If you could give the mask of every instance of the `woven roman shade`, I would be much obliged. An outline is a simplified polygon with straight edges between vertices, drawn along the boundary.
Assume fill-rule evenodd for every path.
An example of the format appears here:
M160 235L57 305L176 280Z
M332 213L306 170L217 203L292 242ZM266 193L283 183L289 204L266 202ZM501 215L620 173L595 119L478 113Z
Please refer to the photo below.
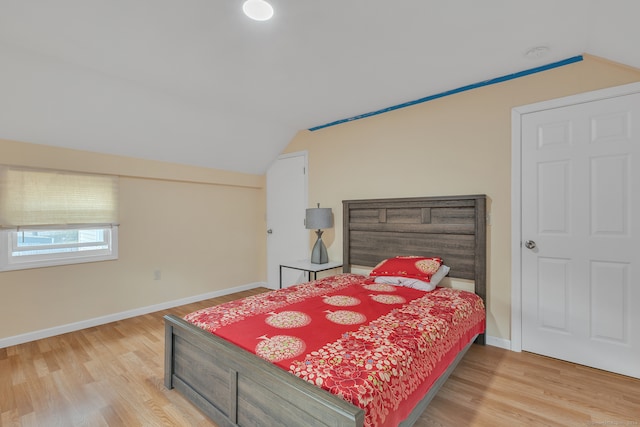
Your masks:
M118 189L119 181L117 176L101 175L42 169L35 169L0 165L0 228L15 229L22 227L40 227L44 226L59 227L83 225L92 226L105 225L114 225L118 223Z

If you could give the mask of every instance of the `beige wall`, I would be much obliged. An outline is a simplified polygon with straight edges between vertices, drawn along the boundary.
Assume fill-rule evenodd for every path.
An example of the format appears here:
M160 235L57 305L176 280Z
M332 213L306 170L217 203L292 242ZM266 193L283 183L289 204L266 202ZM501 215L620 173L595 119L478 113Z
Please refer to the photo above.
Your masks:
M342 200L349 199L443 195L487 194L492 224L488 230L488 335L510 340L510 252L511 202L510 198L511 154L511 108L518 106L602 88L640 81L640 71L585 55L584 61L510 81L465 92L406 108L312 132L300 131L285 151L309 150L309 202L333 208L337 226L322 237L328 247L331 260L342 257Z
M99 154L0 140L0 163L121 175L121 198L120 259L115 261L0 273L0 339L255 282L266 280L265 204L265 177ZM333 208L337 226L322 235L332 259L342 258L341 201L345 199L487 193L492 224L489 228L488 335L510 339L510 193L511 107L640 80L640 71L586 56L583 62L313 132L300 131L285 151L309 150L309 202ZM162 280L153 280L154 270L161 270Z
M112 261L7 272L0 272L0 339L172 301L219 290L266 280L265 201L265 177L121 157L0 140L0 163L114 174L120 176L120 203L119 260ZM154 270L161 270L161 280L154 280Z

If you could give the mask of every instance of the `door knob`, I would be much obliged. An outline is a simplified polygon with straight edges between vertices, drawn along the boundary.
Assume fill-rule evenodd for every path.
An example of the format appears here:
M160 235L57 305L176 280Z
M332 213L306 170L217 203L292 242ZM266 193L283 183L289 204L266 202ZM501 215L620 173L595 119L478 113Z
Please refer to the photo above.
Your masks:
M273 232L273 230L272 229L268 229L267 232L267 234L272 234Z
M535 249L536 247L536 242L531 240L528 240L524 242L525 247L529 249Z

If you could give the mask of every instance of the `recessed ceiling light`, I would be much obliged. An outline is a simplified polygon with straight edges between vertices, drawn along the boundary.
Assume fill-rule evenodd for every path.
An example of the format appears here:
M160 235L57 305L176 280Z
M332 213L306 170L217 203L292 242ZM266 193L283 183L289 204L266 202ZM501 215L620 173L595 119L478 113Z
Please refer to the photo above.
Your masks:
M524 53L524 57L531 59L537 59L541 58L545 56L549 53L550 49L548 46L537 46L531 48Z
M267 2L263 0L246 0L243 5L243 10L246 15L250 18L254 20L261 21L265 21L271 19L274 13L273 7Z

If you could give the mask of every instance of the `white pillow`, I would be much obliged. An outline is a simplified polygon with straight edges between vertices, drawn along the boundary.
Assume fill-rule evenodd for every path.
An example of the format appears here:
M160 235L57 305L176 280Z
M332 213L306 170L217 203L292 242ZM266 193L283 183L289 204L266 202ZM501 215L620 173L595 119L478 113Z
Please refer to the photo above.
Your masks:
M426 282L418 279L396 276L379 276L375 278L375 283L393 284L391 285L403 286L425 291L432 291L443 278L447 275L450 269L447 265L441 265L436 273L432 275L430 282Z
M441 265L436 273L433 274L431 278L430 283L434 285L435 286L437 286L442 279L449 273L450 269L451 268L445 265Z

